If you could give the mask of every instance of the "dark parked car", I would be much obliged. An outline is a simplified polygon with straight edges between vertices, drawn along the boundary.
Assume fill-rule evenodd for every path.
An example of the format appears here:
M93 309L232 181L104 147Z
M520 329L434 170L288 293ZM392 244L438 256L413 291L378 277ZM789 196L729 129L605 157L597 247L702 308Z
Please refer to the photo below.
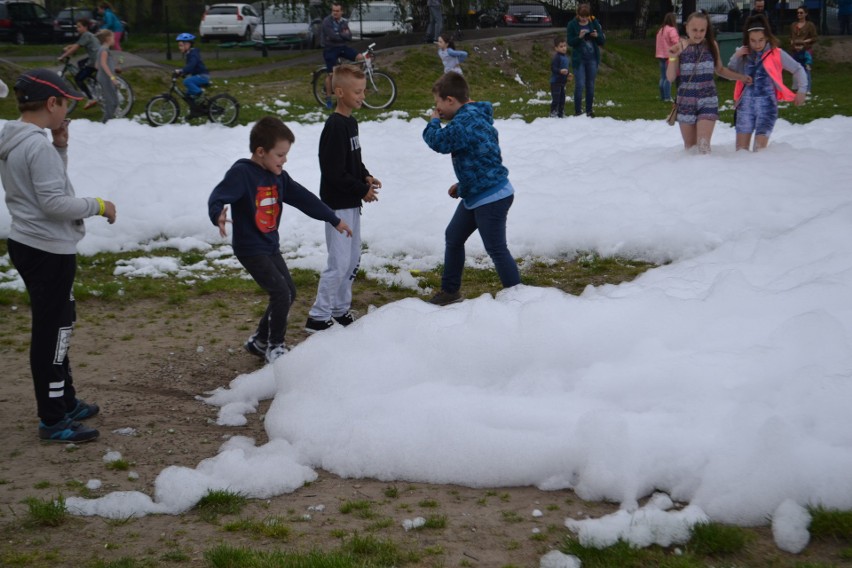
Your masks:
M506 12L503 16L503 23L507 26L530 26L551 27L553 23L551 18L545 7L541 4L531 4L509 4Z
M55 39L54 22L53 16L42 6L29 1L6 1L0 0L0 40L7 41L20 45L30 42L52 43Z
M64 42L77 40L76 22L83 17L89 19L91 23L89 31L95 33L98 29L99 23L97 19L97 15L93 10L85 8L68 7L60 10L54 19L54 29L57 39Z

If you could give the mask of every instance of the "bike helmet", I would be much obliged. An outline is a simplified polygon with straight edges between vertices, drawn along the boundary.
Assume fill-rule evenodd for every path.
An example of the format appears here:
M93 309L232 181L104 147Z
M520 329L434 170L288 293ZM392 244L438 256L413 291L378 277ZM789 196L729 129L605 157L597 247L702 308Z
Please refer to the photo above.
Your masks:
M183 42L191 42L195 40L196 38L197 37L192 34L188 33L181 33L176 37L176 41Z

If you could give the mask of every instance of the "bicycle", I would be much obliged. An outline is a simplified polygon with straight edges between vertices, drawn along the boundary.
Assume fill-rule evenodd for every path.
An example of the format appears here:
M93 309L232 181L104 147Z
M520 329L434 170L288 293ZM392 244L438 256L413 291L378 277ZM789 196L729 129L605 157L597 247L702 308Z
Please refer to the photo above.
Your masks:
M201 102L193 103L186 93L178 85L179 73L173 73L171 79L171 86L168 92L155 96L149 100L146 106L146 118L153 127L175 123L180 116L181 112L179 101L180 98L191 108L187 119L206 117L212 122L228 126L233 124L238 120L240 106L237 100L227 93L218 94L208 98L204 94Z
M376 70L374 61L375 57L374 48L376 44L372 42L362 54L363 60L355 62L363 67L367 80L367 87L365 93L364 106L373 109L382 109L389 108L395 100L397 95L397 87L395 81L389 74ZM325 89L327 72L325 65L317 68L313 73L312 83L313 93L316 100L321 106L325 107L327 97Z
M115 118L124 118L129 114L135 101L135 96L129 83L123 77L116 75L116 86L118 101L118 105L115 112ZM77 85L75 78L79 70L78 66L70 61L70 56L62 59L63 67L57 74L64 77L71 85ZM84 79L83 81L91 96L92 100L96 100L100 106L103 104L103 99L100 85L94 75ZM77 107L79 101L69 100L68 115Z

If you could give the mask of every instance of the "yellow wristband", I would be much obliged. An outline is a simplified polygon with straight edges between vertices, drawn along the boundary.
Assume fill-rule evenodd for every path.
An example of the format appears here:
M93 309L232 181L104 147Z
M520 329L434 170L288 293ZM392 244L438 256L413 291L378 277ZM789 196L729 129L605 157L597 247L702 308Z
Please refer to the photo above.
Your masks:
M676 57L669 57L668 60L672 62L674 62L678 60L678 58Z
M99 205L99 210L98 214L99 216L103 216L105 211L105 203L103 199L98 197L96 199Z

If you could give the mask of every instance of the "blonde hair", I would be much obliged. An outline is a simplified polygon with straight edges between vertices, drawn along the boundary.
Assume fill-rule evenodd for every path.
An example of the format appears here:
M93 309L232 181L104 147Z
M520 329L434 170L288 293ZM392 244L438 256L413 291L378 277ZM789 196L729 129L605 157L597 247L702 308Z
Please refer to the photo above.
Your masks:
M114 35L113 31L106 29L102 29L95 34L95 35L101 44L105 44L107 40Z
M334 68L332 78L332 89L344 88L344 85L348 85L351 80L356 80L365 79L365 74L363 70L360 66L352 64L343 64Z

